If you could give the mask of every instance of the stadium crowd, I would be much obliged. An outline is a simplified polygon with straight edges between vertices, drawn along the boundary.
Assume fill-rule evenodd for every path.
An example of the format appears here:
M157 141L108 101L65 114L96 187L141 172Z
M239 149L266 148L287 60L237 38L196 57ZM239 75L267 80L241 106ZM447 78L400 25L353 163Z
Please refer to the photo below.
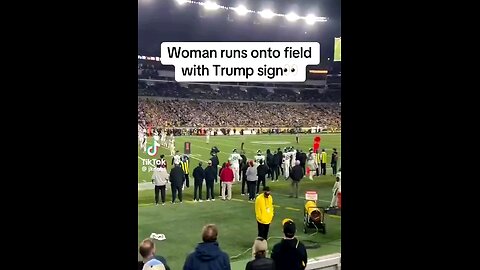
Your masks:
M181 85L175 82L165 82L147 83L144 81L138 81L138 96L157 96L179 98L202 99L227 100L269 101L284 102L340 102L340 91L325 91L320 94L319 89L315 88L303 89L299 90L297 84L296 89L293 85L286 88L270 87L270 91L265 87L246 87L238 86L216 85L199 84Z
M338 128L341 124L340 116L341 108L339 104L324 104L320 105L261 103L223 102L219 102L188 100L158 100L144 99L138 101L138 115L139 123L143 124L152 125L156 127L266 127L277 127L326 126L329 128Z

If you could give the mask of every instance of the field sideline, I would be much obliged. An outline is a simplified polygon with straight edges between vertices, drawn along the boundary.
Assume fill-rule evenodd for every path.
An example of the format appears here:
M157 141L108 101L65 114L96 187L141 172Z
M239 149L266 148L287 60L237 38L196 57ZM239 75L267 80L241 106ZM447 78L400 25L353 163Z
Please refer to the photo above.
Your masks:
M193 180L190 173L190 185L184 192L184 204L170 205L171 191L167 190L167 204L163 206L154 206L153 186L150 181L152 173L143 168L142 159L149 158L143 151L138 150L138 181L139 185L138 198L138 242L154 233L164 233L167 239L163 241L156 241L158 254L165 257L172 270L182 269L185 258L201 240L200 234L202 226L208 223L216 223L219 228L219 245L231 257L232 269L244 269L246 261L251 258L250 248L256 236L257 230L253 204L240 194L241 184L235 183L233 187L233 201L222 201L218 199L219 185L215 185L214 190L217 201L211 202L193 203ZM303 198L289 198L290 188L290 183L280 176L278 182L266 181L271 188L275 207L275 216L270 228L269 237L269 249L282 238L281 220L287 217L293 219L297 226L297 234L300 240L306 241L306 245L311 241L320 244L320 248L307 250L309 258L339 252L341 248L341 217L326 216L327 234L312 234L315 230L310 230L308 234L303 234L303 206L305 202ZM245 141L244 147L247 158L252 159L258 148L265 154L268 147L271 151L288 146L293 146L306 152L313 144L314 134L300 136L300 144L295 144L295 135L249 135L244 137L238 136L210 136L210 143L206 144L205 137L190 136L176 137L176 146L182 153L185 140L191 143L192 155L190 161L190 172L198 165L199 160L203 161L205 168L211 147L216 146L221 150L218 156L221 163L226 162L234 147L240 150L241 141ZM328 206L332 195L331 189L335 181L331 169L327 166L327 176L314 177L314 182L305 177L300 184L300 195L304 194L306 190L316 190L319 195L318 206ZM322 134L321 148L326 148L329 164L332 148L336 147L341 156L341 134ZM170 167L171 158L168 150L161 148L160 153L165 154ZM202 191L205 200L205 184ZM152 138L148 139L149 146L152 142Z

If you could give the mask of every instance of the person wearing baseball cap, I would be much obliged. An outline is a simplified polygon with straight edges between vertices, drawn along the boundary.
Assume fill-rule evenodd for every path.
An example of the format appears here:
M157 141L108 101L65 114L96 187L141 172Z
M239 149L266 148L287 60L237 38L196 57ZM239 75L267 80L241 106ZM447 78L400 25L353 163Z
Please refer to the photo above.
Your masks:
M255 241L254 242L252 249L252 253L254 260L248 262L245 269L248 270L273 270L275 269L275 265L273 260L269 258L266 257L268 252L268 247L267 240L262 238L263 237L257 237Z
M295 224L293 220L287 218L282 221L284 237L281 242L276 244L273 248L271 258L275 261L276 270L305 270L307 263L307 252L304 244L295 238L296 228Z

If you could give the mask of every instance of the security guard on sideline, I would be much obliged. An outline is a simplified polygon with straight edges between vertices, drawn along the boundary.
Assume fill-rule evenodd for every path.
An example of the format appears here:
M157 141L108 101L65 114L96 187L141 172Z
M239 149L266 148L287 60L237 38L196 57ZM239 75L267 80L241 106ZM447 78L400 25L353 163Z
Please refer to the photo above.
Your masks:
M321 158L321 173L324 175L326 175L326 170L327 156L327 152L326 154L325 149L322 149L321 156L320 154Z
M181 159L181 163L182 169L185 175L185 182L183 186L185 187L185 184L188 189L189 185L189 159L188 155L184 154Z

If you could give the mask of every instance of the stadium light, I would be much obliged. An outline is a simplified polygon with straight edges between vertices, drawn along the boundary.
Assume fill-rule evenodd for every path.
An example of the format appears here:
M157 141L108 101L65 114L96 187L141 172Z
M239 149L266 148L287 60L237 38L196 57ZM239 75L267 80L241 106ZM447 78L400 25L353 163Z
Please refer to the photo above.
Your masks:
M315 15L311 14L310 14L306 16L305 19L306 23L309 25L313 25L315 23L316 19Z
M233 8L238 15L243 16L247 14L248 13L248 9L244 6L242 5L237 6L239 7Z
M188 1L186 0L176 0L177 4L182 5Z
M268 9L265 9L260 12L258 13L262 16L261 17L268 19L272 18L275 15L272 10Z
M288 21L293 22L297 21L299 18L299 17L296 13L292 12L290 13L285 16Z
M206 1L203 6L207 10L215 10L219 9L220 6L217 3L209 1Z

